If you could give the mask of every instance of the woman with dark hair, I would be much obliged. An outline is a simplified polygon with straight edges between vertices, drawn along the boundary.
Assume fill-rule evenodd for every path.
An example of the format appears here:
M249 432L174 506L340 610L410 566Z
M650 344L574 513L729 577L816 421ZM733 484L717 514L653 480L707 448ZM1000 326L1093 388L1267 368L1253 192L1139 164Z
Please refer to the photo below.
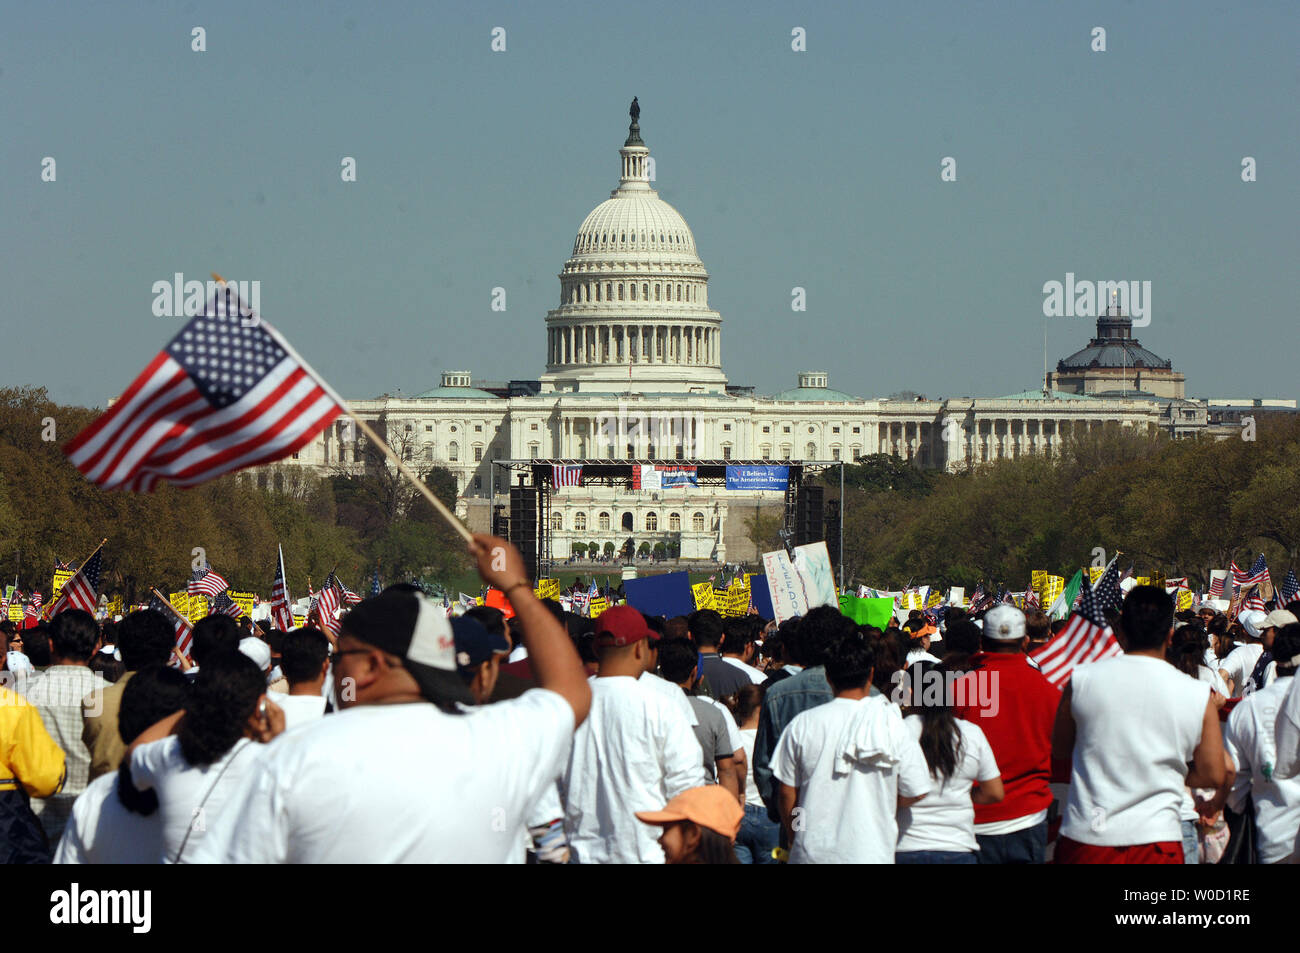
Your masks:
M1191 677L1207 683L1221 698L1226 699L1228 692L1227 687L1218 671L1209 667L1204 662L1210 648L1209 637L1196 621L1176 627L1166 653L1166 659L1178 669Z
M911 689L911 703L905 711L904 723L918 741L930 771L933 793L899 812L899 836L894 860L900 864L977 863L974 827L974 803L995 803L1003 800L1003 786L995 758L982 730L974 723L957 719L952 711L954 683L946 666L923 660L914 663L905 673Z
M741 864L774 864L773 849L779 846L780 825L769 817L754 780L753 770L745 771L744 790L744 816L736 841L735 851ZM763 685L744 686L736 695L732 712L737 723L747 765L752 764L759 717L767 688Z
M122 763L119 794L126 806L143 814L151 814L153 804L162 814L164 863L185 863L212 824L235 822L222 816L230 794L257 763L260 753L254 741L267 742L284 730L283 712L266 698L266 679L256 662L241 653L225 650L203 662L191 687L185 708L154 724L135 739Z
M638 811L635 816L646 824L661 826L664 830L658 840L664 852L666 864L740 864L733 845L744 814L733 795L719 785L708 785L687 790L673 798L659 811Z
M1219 841L1226 826L1221 816L1222 805L1227 796L1227 789L1217 795L1214 789L1184 787L1184 794L1180 809L1184 863L1195 864ZM1205 663L1210 646L1209 638L1199 622L1188 622L1175 629L1165 653L1166 660L1185 675L1211 685L1211 697L1220 708L1227 699L1228 688L1217 670L1209 668Z

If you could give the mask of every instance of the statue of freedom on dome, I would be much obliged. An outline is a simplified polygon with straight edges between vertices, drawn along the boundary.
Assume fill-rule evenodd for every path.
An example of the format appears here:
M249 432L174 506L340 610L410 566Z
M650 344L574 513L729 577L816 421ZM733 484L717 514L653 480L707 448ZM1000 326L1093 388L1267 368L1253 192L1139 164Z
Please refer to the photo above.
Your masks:
M635 95L629 110L629 114L633 122L639 122L640 109L637 98Z

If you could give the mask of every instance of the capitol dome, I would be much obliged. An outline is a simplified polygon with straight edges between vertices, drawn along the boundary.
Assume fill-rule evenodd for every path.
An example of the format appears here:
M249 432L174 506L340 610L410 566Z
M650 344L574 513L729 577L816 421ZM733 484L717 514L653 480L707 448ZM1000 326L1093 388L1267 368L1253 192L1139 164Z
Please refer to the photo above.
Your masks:
M628 136L620 151L621 173L618 187L583 219L560 277L560 306L547 314L547 370L542 376L542 392L725 392L726 379L721 370L719 314L707 307L708 274L699 256L694 237L684 218L651 187L655 167L639 130L639 107L634 99Z
M700 264L692 233L679 212L656 195L619 195L615 189L615 196L601 203L589 214L580 227L573 246L573 257L606 255L612 252L637 253L648 252Z

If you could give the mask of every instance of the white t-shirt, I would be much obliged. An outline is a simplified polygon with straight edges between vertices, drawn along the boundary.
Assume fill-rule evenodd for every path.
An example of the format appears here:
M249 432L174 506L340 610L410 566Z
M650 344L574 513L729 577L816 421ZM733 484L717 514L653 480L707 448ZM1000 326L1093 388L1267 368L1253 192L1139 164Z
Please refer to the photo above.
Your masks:
M643 685L671 702L679 708L687 718L689 724L693 727L698 724L698 718L682 688L651 672L645 672L637 680ZM594 675L589 678L589 683L594 685L598 677Z
M1279 708L1275 724L1275 732L1276 764L1273 777L1280 779L1287 779L1300 776L1300 678L1292 678L1287 684L1286 694Z
M428 702L353 706L277 738L233 799L241 822L223 838L205 846L202 860L229 863L504 863L514 858L528 815L567 758L574 725L573 710L561 695L544 689L532 689L517 698L488 705L471 715L447 714Z
M1231 712L1224 729L1224 743L1236 766L1236 778L1227 803L1235 810L1242 811L1248 793L1253 800L1257 833L1256 843L1261 863L1274 863L1286 859L1295 851L1300 822L1300 778L1278 779L1272 772L1277 760L1275 729L1279 713L1294 680L1289 677L1276 680L1270 685L1244 698Z
M1226 685L1218 671L1204 665L1198 667L1197 679L1210 685L1213 690L1218 692L1225 697L1230 697Z
M125 809L118 797L119 774L115 771L94 779L74 802L70 816L53 858L54 864L157 864L163 852L161 814L157 811L147 817Z
M728 742L733 752L740 750L743 746L738 726L730 710L721 702L707 696L696 696L709 703L720 712L727 727Z
M322 717L325 712L326 698L318 695L293 695L269 691L267 694L269 699L283 710L286 725L284 730L288 731L310 723Z
M634 812L660 810L675 795L705 783L702 749L680 705L647 685L644 675L639 680L628 677L598 677L591 682L592 700L590 715L575 733L571 756L561 784L561 796L565 803L565 829L573 856L579 863L663 863L665 857L657 841L662 829L639 821ZM690 705L681 689L674 687L686 704Z
M1128 654L1077 667L1071 677L1072 693L1071 709L1076 728L1070 787L1060 834L1083 844L1098 846L1124 846L1164 842L1181 842L1181 809L1184 801L1187 767L1199 742L1210 686L1180 672L1163 659Z
M202 843L211 833L236 826L240 820L238 811L229 811L231 795L252 771L267 748L243 737L220 759L212 764L199 767L192 766L183 758L178 737L170 737L140 746L132 753L130 770L133 783L138 790L155 790L162 823L163 855L158 859L165 863L194 863Z
M931 773L932 792L916 804L898 811L899 837L895 851L947 851L972 852L978 849L974 831L974 805L970 796L973 783L992 780L1001 776L994 756L982 730L974 723L958 719L961 748L956 769L945 781ZM919 714L904 718L904 723L919 744L923 723Z
M754 751L757 729L739 729L741 744L746 756L746 762L749 767L746 773L745 792L745 801L747 806L764 807L764 803L759 792L754 780L754 774L752 768Z
M768 676L766 673L744 662L740 659L735 657L723 655L722 659L726 662L746 673L753 684L760 684L764 682Z
M838 698L798 714L783 731L770 765L777 780L798 790L794 840L790 852L789 863L893 863L897 837L897 796L913 797L928 794L932 788L927 765L918 743L904 724L898 708L879 695L859 700ZM844 740L861 714L874 730L882 748L887 747L895 763L886 765L857 762L840 772Z
M1247 679L1251 676L1264 650L1261 643L1249 643L1237 647L1220 663L1220 668L1228 673L1229 677L1233 680L1234 690L1237 696L1241 696ZM1271 661L1265 670L1264 685L1270 685L1276 678L1276 663Z

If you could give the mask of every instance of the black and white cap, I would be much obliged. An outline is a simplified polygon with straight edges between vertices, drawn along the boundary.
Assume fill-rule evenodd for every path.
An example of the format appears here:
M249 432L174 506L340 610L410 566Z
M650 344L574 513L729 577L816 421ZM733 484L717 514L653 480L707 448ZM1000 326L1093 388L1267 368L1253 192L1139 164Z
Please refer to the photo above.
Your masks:
M473 699L458 672L454 633L444 607L431 601L420 592L394 588L362 602L342 618L342 633L400 658L419 686L421 695L435 704L446 705L456 702L473 705Z

